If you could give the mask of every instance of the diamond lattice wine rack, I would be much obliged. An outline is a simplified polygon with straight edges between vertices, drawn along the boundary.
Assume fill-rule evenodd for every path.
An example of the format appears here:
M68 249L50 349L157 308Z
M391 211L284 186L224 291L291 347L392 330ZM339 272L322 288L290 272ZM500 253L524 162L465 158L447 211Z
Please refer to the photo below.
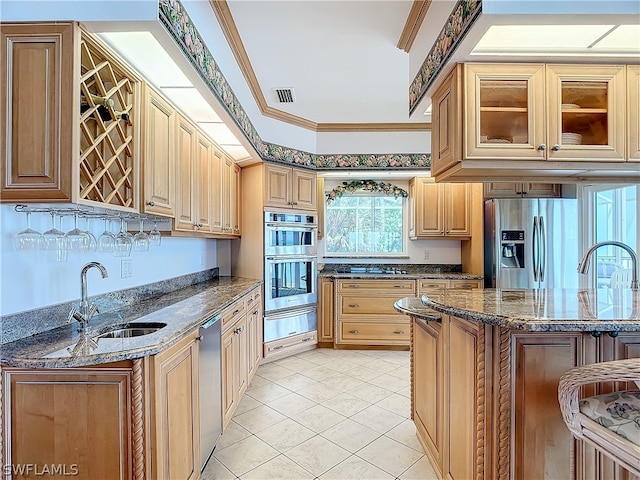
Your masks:
M136 208L137 196L138 156L136 152L139 141L139 121L136 117L139 101L140 81L120 64L99 44L83 32L80 41L80 118L79 201L93 201L117 207Z

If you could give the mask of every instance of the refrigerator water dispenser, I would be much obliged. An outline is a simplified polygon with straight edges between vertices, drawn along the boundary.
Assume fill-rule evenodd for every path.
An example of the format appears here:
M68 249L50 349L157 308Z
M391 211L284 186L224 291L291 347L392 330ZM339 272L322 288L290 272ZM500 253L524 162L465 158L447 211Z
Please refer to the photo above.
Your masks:
M500 262L502 267L509 268L524 268L524 252L525 248L524 235L524 231L520 230L503 230L501 233L501 255Z

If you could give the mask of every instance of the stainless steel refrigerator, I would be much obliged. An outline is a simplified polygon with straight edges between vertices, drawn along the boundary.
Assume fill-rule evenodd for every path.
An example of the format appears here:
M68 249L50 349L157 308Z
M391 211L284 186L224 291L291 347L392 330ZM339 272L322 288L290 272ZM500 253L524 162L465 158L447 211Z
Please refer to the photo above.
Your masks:
M494 199L485 201L485 287L502 288L579 288L579 275L576 270L579 263L579 224L577 200L566 198L556 199Z

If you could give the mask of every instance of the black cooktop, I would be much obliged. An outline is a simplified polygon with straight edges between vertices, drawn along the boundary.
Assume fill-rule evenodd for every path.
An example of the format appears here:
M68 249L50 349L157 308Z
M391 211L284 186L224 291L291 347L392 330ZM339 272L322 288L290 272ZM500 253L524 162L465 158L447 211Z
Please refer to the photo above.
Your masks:
M336 270L337 273L350 273L355 274L359 273L361 274L365 273L370 274L387 274L391 275L398 274L406 274L408 271L393 267L388 267L390 268L374 266L368 267L362 267L348 266L346 267L337 267Z

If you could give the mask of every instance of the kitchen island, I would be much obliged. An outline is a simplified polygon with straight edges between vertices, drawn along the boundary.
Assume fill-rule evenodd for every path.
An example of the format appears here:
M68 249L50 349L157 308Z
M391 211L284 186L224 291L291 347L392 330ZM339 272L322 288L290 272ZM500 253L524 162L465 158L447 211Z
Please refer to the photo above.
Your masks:
M412 414L421 441L434 467L442 478L461 479L593 479L626 478L626 472L573 438L563 422L557 398L558 381L561 375L574 366L602 361L640 357L640 293L629 290L517 290L507 289L461 290L451 289L424 295L420 298L410 297L395 302L396 309L412 318L411 342ZM610 391L612 386L598 385L598 393ZM592 386L585 394L595 394L596 386Z

